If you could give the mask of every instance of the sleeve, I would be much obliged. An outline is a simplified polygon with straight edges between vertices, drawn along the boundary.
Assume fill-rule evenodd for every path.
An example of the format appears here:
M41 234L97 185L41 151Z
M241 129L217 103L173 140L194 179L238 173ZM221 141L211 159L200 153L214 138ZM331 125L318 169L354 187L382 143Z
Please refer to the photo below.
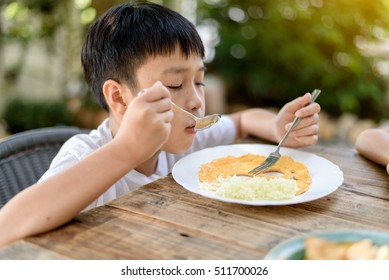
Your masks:
M42 176L38 181L39 182L44 180L67 169L68 168L79 161L79 159L75 156L71 154L67 154L65 155L60 157L57 155L56 157L52 162L49 168Z
M78 137L73 137L67 141L66 141L52 161L49 168L38 181L42 181L48 178L65 170L87 156L89 154L98 147L94 147L80 136L76 136Z

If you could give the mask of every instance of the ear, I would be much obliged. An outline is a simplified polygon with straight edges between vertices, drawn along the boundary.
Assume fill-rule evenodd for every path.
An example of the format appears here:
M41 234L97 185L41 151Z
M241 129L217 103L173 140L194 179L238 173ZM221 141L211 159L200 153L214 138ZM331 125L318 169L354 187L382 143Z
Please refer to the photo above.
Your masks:
M128 104L130 100L126 100L126 96L128 98L125 93L126 93L126 87L123 85L113 80L108 80L104 83L103 88L103 93L106 101L109 107L110 111L113 111L122 115L126 111L127 105Z

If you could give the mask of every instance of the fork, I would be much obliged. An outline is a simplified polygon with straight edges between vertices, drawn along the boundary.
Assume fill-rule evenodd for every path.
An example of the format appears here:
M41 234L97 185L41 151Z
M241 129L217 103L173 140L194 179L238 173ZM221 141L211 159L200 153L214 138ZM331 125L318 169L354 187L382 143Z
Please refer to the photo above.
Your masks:
M275 151L269 154L269 156L259 165L248 172L251 175L255 176L261 173L262 173L271 167L280 159L281 155L279 151L283 143L287 138L291 131L297 126L301 119L299 118L295 118L291 126L286 133L279 143ZM315 89L312 94L310 103L313 103L319 95L320 95L321 91L320 89Z

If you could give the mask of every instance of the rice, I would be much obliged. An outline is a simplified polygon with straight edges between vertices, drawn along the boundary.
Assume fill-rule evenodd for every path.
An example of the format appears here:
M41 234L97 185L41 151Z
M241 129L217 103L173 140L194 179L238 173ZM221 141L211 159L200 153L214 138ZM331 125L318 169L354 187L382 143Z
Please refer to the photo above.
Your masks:
M234 176L227 178L218 177L216 181L199 183L202 190L214 193L218 196L222 197L246 200L255 200L259 199L266 200L284 200L294 198L298 190L297 183L295 180L278 177L274 178L258 177L247 177L237 176Z

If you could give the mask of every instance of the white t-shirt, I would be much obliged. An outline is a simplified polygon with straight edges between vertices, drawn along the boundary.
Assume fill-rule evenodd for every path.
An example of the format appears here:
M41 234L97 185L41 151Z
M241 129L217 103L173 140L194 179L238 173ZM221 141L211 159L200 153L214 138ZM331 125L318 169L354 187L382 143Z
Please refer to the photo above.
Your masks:
M202 131L197 132L193 143L190 149L186 152L182 154L173 154L162 151L159 154L157 167L155 173L148 177L134 170L130 171L100 196L84 210L90 209L104 204L126 193L167 175L171 172L174 165L179 159L190 153L209 147L230 144L236 139L236 128L232 120L229 116L222 116L219 122L210 128ZM61 172L112 140L112 136L108 120L106 118L97 129L93 130L88 134L82 134L76 135L66 141L52 162L49 168L39 181L41 181L56 174Z

